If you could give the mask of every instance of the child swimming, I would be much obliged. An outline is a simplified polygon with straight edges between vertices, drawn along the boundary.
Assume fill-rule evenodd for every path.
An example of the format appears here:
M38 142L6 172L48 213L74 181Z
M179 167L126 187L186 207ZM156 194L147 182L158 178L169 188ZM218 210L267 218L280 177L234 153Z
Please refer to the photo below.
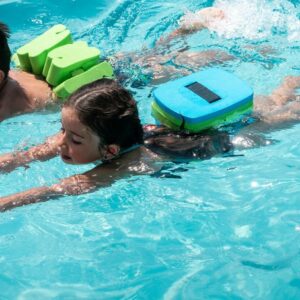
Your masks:
M175 144L172 140L177 138L168 134L164 129L155 130L147 128L147 137L143 140L143 129L138 114L136 103L129 92L113 80L107 79L102 79L83 87L73 94L64 105L62 109L62 132L48 139L46 143L34 147L28 150L3 155L0 159L1 171L10 171L17 167L28 163L34 160L48 160L59 154L64 162L70 164L83 164L102 161L99 165L84 174L72 176L64 179L57 184L47 187L41 187L0 199L0 211L17 206L42 201L59 196L84 193L91 191L98 187L109 185L119 178L135 174L151 173L156 169L153 162L164 157L150 150L151 145L155 148L158 136L162 139L165 135L165 140L168 145ZM205 137L199 144L208 148L209 138ZM196 139L201 140L200 134ZM209 151L214 151L211 146ZM213 141L217 144L214 137Z
M0 211L23 205L39 202L65 195L72 195L90 192L100 187L106 186L121 178L137 174L151 174L161 167L155 162L173 159L178 157L206 159L215 155L227 153L234 147L248 147L240 143L240 137L236 136L231 140L229 135L225 132L214 131L209 133L194 134L174 132L164 127L158 127L153 125L142 127L139 117L136 103L129 92L112 79L102 79L82 87L72 95L62 107L62 129L60 133L51 137L44 143L33 147L27 150L4 154L0 158L0 172L9 172L20 166L24 166L35 160L44 161L59 155L64 162L70 164L76 164L97 163L96 167L84 174L76 175L63 179L58 183L51 186L39 187L6 197L0 198ZM300 107L291 114L281 114L282 108L287 104L298 103L295 98L295 88L300 85L300 77L287 77L282 86L275 90L268 99L273 106L273 114L278 113L278 118L272 117L267 109L266 114L260 105L259 116L264 124L268 124L268 128L287 121L299 121L300 115ZM255 143L247 144L253 147Z
M64 163L75 164L83 164L102 160L103 164L82 175L77 175L64 179L58 184L48 187L38 188L6 198L2 198L0 206L2 210L16 206L44 200L51 197L66 194L76 194L86 192L100 186L107 185L118 178L126 175L130 170L130 162L139 160L139 156L143 155L140 145L143 141L143 130L138 115L136 103L128 92L112 80L104 79L95 82L80 89L72 95L62 108L62 129L60 133L48 139L46 143L37 146L25 151L4 155L1 159L2 169L11 170L16 167L34 160L47 160L59 154ZM132 158L132 153L136 153L136 159Z

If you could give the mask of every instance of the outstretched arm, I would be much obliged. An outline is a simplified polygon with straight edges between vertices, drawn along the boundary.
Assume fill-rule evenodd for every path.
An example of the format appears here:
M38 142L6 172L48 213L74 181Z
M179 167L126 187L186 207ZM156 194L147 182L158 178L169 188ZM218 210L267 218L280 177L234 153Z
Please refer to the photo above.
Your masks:
M215 7L208 7L200 10L194 13L187 13L180 19L179 23L179 27L172 32L166 37L161 39L158 43L167 43L179 36L188 35L196 32L206 28L210 29L210 28L213 23L223 19L225 16L222 10Z
M0 172L10 172L19 167L24 166L29 163L33 161L38 160L42 161L50 159L58 154L58 144L60 137L60 133L48 138L45 143L34 146L27 150L14 152L0 155Z
M76 175L63 179L58 183L51 186L33 188L29 190L8 196L0 198L0 211L4 211L16 207L33 203L36 203L45 201L59 197L69 195L77 195L87 193L93 191L98 188L111 185L113 182L124 177L136 174L148 174L153 172L157 166L149 166L144 161L144 157L148 155L146 150L142 147L140 147L131 152L126 153L120 157L115 159L110 162L104 163L85 173L80 175Z
M46 201L50 199L54 199L61 196L70 195L74 195L79 194L86 193L93 190L97 186L91 182L89 176L81 175L76 175L60 181L59 183L48 187L47 186L41 187L33 188L29 190L8 196L0 198L0 211L5 211L19 206Z

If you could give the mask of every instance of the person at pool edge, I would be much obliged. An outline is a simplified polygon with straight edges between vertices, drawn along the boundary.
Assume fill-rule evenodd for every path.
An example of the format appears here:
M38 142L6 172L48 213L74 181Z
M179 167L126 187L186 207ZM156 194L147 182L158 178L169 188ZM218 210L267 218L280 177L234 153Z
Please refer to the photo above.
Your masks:
M157 161L172 160L177 157L205 159L218 154L224 154L231 150L233 145L228 134L224 132L219 132L192 134L181 132L174 132L164 127L148 126L142 127L139 117L136 103L130 93L114 80L110 79L102 79L84 86L74 93L64 104L62 110L62 129L60 133L51 137L44 143L23 151L5 154L0 156L0 172L9 172L20 166L24 166L35 160L44 161L59 155L64 162L70 164L76 164L97 163L96 167L83 174L73 176L63 179L58 183L51 186L33 188L27 191L5 197L0 198L0 211L26 204L38 202L65 195L71 195L91 192L97 188L109 185L118 179L137 174L150 174L159 170L161 166ZM298 100L291 103L298 103L298 115L282 113L282 109L272 111L279 114L278 118L270 118L269 111L264 115L259 116L268 127L287 121L300 121L300 109ZM290 93L280 94L275 92L273 98L270 96L270 100L276 107L276 99L281 98L277 105L281 108L282 98ZM300 76L297 84L300 86Z
M1 51L0 60L0 122L5 119L19 113L30 112L36 109L44 107L51 98L52 91L48 84L44 81L31 74L22 71L10 70L11 54L7 40L9 36L9 31L7 26L0 22L0 47Z

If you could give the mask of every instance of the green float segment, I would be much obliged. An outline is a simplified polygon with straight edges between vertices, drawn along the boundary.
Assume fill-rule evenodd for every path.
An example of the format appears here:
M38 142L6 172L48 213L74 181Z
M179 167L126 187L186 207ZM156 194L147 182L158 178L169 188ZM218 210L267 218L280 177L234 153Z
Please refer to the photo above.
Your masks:
M74 92L80 87L84 85L105 77L113 78L113 69L111 65L107 62L103 62L99 64L95 66L94 66L85 72L71 78L65 81L59 85L53 90L57 97L63 99L67 98L70 95Z
M48 83L54 87L54 92L58 98L66 98L72 93L82 86L101 78L106 77L113 78L113 67L107 62L100 62L100 50L94 47L89 47L86 42L80 41L73 43L70 31L63 25L59 24L54 26L41 35L17 50L14 60L21 69L25 71L30 72L36 75L42 75Z
M48 55L44 67L43 72L43 76L46 77L46 81L53 86L56 86L60 84L64 81L70 78L87 70L91 67L95 65L99 62L100 51L96 48L90 47L84 42L75 42L75 43L62 46L51 51Z
M63 25L59 24L54 26L41 35L36 38L23 46L17 50L17 54L19 61L21 69L25 71L31 72L37 75L41 75L43 70L44 65L48 54L51 50L64 45L72 43L72 39L70 31Z

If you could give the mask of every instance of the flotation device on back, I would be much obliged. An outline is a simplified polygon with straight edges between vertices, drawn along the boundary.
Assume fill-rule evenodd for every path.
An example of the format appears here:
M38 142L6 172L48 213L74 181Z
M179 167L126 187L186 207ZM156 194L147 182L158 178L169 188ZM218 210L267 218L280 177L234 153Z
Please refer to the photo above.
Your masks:
M152 114L157 121L173 129L184 129L193 132L199 132L205 129L218 126L225 123L234 121L243 114L251 111L253 104L253 90L243 81L233 74L220 69L212 68L160 85L153 93L154 99L152 106Z
M54 26L41 35L20 48L17 51L14 59L18 67L25 71L38 75L43 76L48 83L53 87L53 91L58 98L65 99L71 94L83 85L104 77L113 78L113 68L107 61L100 62L100 50L94 47L90 47L83 41L73 42L70 31L63 25L59 24Z

